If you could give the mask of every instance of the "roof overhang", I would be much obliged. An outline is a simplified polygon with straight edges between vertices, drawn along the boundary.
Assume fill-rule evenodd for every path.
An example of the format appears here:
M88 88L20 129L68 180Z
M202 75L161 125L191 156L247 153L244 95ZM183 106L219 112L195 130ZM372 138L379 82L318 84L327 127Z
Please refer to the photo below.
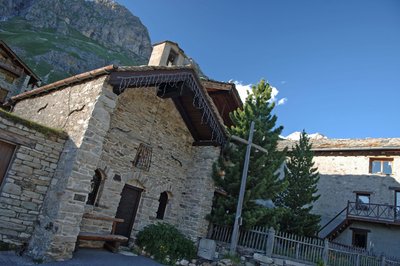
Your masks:
M24 72L30 76L31 76L31 78L35 79L36 82L33 83L35 83L41 80L40 79L25 63L20 59L16 53L12 51L12 50L4 41L0 40L0 47L2 47L6 53L8 53L15 61L18 64L24 69Z
M140 67L119 67L109 75L108 83L113 86L114 93L120 94L127 89L134 88L138 88L157 87L157 96L164 99L171 98L190 132L194 140L193 145L199 145L203 146L214 145L214 146L223 145L227 140L227 133L222 119L207 92L199 80L194 70L190 67L171 67L149 66L144 66Z
M228 134L224 125L224 122L210 97L200 81L194 69L190 67L138 66L122 67L111 65L64 79L26 92L13 97L7 105L12 105L19 101L49 93L67 86L78 84L107 75L108 77L107 81L113 88L114 93L118 95L122 93L127 89L157 87L157 96L164 99L170 98L173 102L180 114L191 134L194 140L193 145L209 146L211 145L216 146L223 145L227 140Z
M212 99L222 117L224 121L225 125L229 126L234 125L232 121L229 114L237 109L242 107L243 104L234 83L221 82L212 80L201 79L201 83L206 89L209 95Z

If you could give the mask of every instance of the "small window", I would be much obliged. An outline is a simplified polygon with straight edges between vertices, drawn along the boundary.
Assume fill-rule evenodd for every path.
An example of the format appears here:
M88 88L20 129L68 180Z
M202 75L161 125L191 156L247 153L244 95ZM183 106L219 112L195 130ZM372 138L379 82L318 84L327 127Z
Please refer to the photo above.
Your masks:
M159 206L157 212L156 218L159 219L163 219L165 214L166 207L168 202L168 193L165 191L161 193L159 199Z
M352 239L352 246L366 249L367 248L368 238L368 230L358 229L353 228Z
M393 160L394 159L388 158L371 158L370 161L370 173L377 174L383 174L390 175L392 174Z
M364 193L356 193L356 208L359 210L367 210L369 209L370 199L370 194Z
M0 141L0 186L6 174L10 163L14 153L16 146L7 142Z
M103 180L103 176L99 169L98 168L95 172L95 174L92 179L91 182L91 187L89 195L88 193L88 198L86 204L91 205L95 205L96 199L98 198L99 190Z

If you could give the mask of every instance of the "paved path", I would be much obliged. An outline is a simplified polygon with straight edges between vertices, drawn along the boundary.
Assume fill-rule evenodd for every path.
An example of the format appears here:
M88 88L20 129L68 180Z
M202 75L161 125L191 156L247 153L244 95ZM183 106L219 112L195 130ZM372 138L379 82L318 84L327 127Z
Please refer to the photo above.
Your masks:
M127 265L140 266L160 266L162 265L148 258L142 256L122 255L125 254L131 254L128 252L122 252L122 254L117 254L109 252L104 250L96 249L80 249L75 252L72 259L67 261L61 262L44 263L38 265L49 266L117 266L123 266ZM0 254L0 266L11 266L20 265L24 266L31 265L35 265L29 258L17 256L14 252L10 251L2 251Z

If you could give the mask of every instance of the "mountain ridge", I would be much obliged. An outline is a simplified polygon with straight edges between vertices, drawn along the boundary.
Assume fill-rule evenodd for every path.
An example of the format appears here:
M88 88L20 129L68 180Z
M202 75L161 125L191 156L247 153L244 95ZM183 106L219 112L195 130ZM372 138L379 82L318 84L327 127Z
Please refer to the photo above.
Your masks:
M141 22L139 18L135 16L126 8L112 0L4 0L0 0L0 36L46 83L110 64L125 65L136 65L147 64L152 49L148 30Z

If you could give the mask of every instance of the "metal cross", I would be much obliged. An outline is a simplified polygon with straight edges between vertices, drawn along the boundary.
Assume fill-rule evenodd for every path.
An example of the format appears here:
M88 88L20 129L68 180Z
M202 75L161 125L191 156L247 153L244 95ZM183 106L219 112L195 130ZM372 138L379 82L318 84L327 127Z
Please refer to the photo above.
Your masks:
M234 225L231 239L230 252L232 254L236 253L236 249L239 235L239 227L241 224L241 218L242 208L244 196L247 177L249 165L249 161L251 149L253 147L265 153L268 153L268 151L260 146L252 143L253 139L254 127L254 121L251 121L250 129L248 141L237 136L231 136L231 139L235 140L241 143L247 144L247 148L246 152L244 165L243 169L240 189L238 202L236 212Z

